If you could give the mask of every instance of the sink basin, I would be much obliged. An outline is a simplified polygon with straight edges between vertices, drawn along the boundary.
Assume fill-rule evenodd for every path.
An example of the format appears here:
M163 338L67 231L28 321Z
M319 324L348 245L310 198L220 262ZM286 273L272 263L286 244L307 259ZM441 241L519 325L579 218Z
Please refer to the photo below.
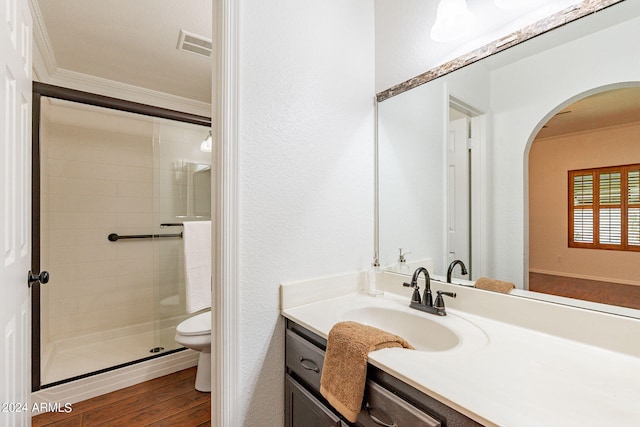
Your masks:
M457 346L460 341L459 336L446 326L436 320L425 317L430 315L415 314L390 308L369 306L351 309L343 313L343 320L354 321L381 329L400 336L409 342L416 350L433 352L449 350Z

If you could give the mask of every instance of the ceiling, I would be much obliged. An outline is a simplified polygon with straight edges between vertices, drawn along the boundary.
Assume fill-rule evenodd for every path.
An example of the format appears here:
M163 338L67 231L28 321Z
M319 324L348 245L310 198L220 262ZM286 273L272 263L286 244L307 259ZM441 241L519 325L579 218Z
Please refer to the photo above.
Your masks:
M135 86L209 104L211 99L211 58L177 49L180 29L211 40L212 34L212 0L190 0L186 1L166 0L32 0L34 15L43 34L46 53L55 71L64 70Z
M31 0L35 18L44 39L44 56L48 58L54 71L64 70L143 88L209 104L211 100L211 58L176 49L181 29L211 40L212 34L212 0L190 0L186 1L166 0ZM572 104L555 117L539 132L538 138L547 137L636 121L640 121L640 88L627 88L594 95Z
M631 123L640 121L640 87L630 87L606 91L589 96L569 105L548 121L543 129L541 129L536 138L554 137L566 134Z

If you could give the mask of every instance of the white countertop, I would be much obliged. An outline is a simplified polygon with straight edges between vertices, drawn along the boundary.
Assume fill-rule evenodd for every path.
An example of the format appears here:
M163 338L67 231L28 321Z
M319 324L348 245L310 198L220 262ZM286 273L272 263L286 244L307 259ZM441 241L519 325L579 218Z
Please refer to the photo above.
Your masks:
M484 425L512 426L640 426L640 357L602 348L451 308L447 308L448 317L439 317L408 308L408 297L386 292L384 297L376 298L354 293L295 306L283 303L282 315L326 338L333 324L346 319L344 314L355 307L376 306L411 311L448 327L460 337L460 343L452 349L441 351L418 351L393 348L369 353L369 362L374 365ZM639 339L637 330L629 335L630 339Z

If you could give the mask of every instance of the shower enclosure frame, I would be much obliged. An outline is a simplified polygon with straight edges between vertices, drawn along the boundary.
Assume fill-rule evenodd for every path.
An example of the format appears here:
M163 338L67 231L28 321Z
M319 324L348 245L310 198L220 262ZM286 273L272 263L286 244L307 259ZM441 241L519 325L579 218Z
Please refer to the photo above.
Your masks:
M41 242L40 163L40 138L41 98L46 97L127 112L209 127L211 127L211 118L169 109L76 90L33 81L32 108L32 246L32 258L31 263L33 271L40 271L41 250L40 246ZM166 355L183 349L170 351L129 362L56 382L43 387L41 383L41 294L40 283L36 282L31 288L31 383L32 392L72 381Z

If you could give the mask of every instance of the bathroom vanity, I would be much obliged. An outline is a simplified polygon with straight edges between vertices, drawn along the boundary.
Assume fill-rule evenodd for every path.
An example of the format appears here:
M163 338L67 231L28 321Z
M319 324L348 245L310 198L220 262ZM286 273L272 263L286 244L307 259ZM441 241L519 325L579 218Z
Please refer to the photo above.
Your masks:
M528 170L530 146L547 121L576 100L613 89L640 86L638 55L633 55L628 42L639 38L640 2L613 0L585 1L522 30L377 94L375 255L384 272L377 275L385 290L383 298L363 295L364 272L281 285L281 313L286 319L286 426L349 426L318 393L326 338L334 323L352 319L404 337L416 350L389 348L369 353L367 390L356 425L425 426L637 426L640 420L640 319L625 310L588 306L609 312L585 310L569 298L542 301L517 296L537 297L521 289L509 295L446 283L442 276L451 259L464 259L474 280L483 276L511 281L526 289L535 239L530 237L531 207ZM458 298L446 300L447 316L440 317L410 309L411 290L401 286L409 277L383 267L397 265L398 248L410 249L415 260L429 259L433 291L455 292ZM557 266L563 258L584 255L584 251L569 251L565 230L558 227L556 248L536 253L557 254L553 267L536 268L574 277L605 277L637 284L638 273L630 268L617 269L629 276L611 278L603 272L613 251L602 251L582 263L579 272L564 271ZM469 165L470 178L449 177L452 163L450 133L462 119L463 160L456 165ZM566 227L564 204L545 202L544 215L552 204L562 210L562 227ZM472 215L459 221L450 206ZM455 229L460 243L451 244L450 229ZM470 225L469 229L452 228L450 223ZM456 188L455 183L471 183L470 188ZM451 120L459 112L466 117ZM638 265L635 257L627 264Z
M318 392L327 335L332 326L339 321L354 320L400 335L414 346L415 350L388 348L369 353L368 379L363 406L356 425L438 426L530 426L634 425L640 418L640 389L640 320L506 295L432 280L432 290L455 291L458 298L447 300L447 316L436 316L409 308L411 290L401 287L406 276L385 272L379 277L385 289L384 297L371 297L358 292L363 279L359 273L281 285L281 313L286 319L286 426L349 425L324 400Z
M326 344L326 340L291 320L286 320L286 365L285 394L285 418L287 427L302 426L345 426L349 425L321 396L319 390ZM368 371L363 408L355 425L362 426L425 426L429 427L450 426L478 426L482 425L401 381L381 369L370 364Z

